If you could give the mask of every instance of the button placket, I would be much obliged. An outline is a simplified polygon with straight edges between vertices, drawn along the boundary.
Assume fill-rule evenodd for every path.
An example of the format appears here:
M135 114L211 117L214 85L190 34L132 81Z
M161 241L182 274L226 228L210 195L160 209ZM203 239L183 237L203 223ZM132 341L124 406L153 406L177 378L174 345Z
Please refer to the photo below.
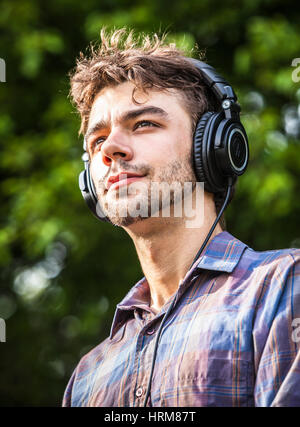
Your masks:
M142 316L145 323L139 334L137 341L137 351L135 359L136 373L136 378L135 389L132 390L135 402L135 406L142 406L143 404L147 386L148 382L151 365L153 354L153 348L156 340L151 337L157 330L157 322L153 321L153 315L147 312L143 312ZM149 339L146 339L148 335Z

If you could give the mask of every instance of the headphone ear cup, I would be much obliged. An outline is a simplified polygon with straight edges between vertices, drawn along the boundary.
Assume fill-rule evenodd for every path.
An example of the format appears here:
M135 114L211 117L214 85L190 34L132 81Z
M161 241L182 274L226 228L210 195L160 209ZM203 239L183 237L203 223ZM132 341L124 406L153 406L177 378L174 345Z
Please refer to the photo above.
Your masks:
M196 176L198 182L204 182L204 190L208 192L215 193L226 190L227 181L216 162L215 153L215 131L222 120L224 116L223 112L212 112L210 111L203 114L197 124L194 136L194 163Z
M80 173L79 178L79 187L81 191L83 197L87 205L96 218L104 222L111 222L108 217L106 217L98 201L96 193L92 179L90 173L89 163L85 160L85 169Z
M242 126L240 123L224 117L224 112L206 112L199 120L196 127L193 144L194 150L194 165L197 182L204 182L204 189L208 192L214 193L225 192L229 175L234 180L243 173L247 165L248 153L248 149L247 138Z
M206 186L208 178L204 168L204 161L207 161L203 157L203 153L207 150L203 150L204 138L204 134L206 131L207 125L210 119L214 113L212 112L207 112L202 115L197 124L196 127L193 140L194 166L197 182L203 182Z
M242 175L245 171L248 163L249 155L249 150L246 132L243 126L240 122L233 122L235 121L225 119L220 124L216 131L215 142L215 156L218 167L223 175L236 177Z

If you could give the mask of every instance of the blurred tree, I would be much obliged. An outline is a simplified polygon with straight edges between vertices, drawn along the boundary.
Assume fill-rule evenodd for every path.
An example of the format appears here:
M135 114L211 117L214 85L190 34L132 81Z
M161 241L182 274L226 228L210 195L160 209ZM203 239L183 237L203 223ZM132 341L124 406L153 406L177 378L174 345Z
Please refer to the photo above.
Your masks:
M132 244L124 231L99 222L87 211L77 186L77 178L81 168L81 141L78 137L79 120L68 100L69 85L67 75L80 51L84 51L89 42L97 40L101 27L128 27L147 32L170 32L168 37L189 50L197 43L200 49L206 49L207 60L229 80L236 90L243 108L243 120L249 136L251 159L247 173L240 178L236 196L227 214L229 231L255 248L260 250L300 245L299 214L299 179L300 85L292 77L292 60L300 55L300 7L290 0L197 1L119 0L90 0L75 3L68 0L45 2L38 0L1 0L0 31L0 55L6 62L6 83L0 83L0 171L1 175L0 288L0 317L6 319L7 343L0 343L1 355L0 405L60 405L63 392L70 375L80 357L107 336L116 304L142 275Z

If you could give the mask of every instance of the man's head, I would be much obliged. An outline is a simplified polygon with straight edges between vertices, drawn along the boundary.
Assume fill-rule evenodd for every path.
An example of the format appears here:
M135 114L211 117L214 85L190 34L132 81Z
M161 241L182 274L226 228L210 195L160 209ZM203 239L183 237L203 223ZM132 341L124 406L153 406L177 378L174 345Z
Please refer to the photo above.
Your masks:
M110 176L114 173L129 172L145 176L144 180L187 181L195 182L192 161L192 137L198 120L205 111L217 111L220 107L217 100L204 83L200 72L174 44L166 44L155 35L152 40L147 36L135 42L132 32L128 34L123 30L119 30L109 36L102 30L101 37L101 46L97 49L93 48L90 56L86 58L81 54L75 71L71 78L71 95L81 116L81 131L86 137L90 159L91 172L100 201L113 202L108 197L113 195L111 189L108 190L105 175ZM217 212L223 195L216 194L215 199Z

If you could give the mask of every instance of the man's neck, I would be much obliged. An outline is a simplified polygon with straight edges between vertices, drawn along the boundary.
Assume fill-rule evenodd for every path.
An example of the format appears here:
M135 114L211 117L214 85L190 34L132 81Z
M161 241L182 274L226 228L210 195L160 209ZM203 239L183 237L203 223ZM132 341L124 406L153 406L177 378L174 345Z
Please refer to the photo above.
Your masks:
M149 218L138 223L126 230L133 239L142 268L149 285L151 294L151 306L158 311L170 298L177 290L188 271L199 249L206 237L215 218L214 208L209 208L206 204L204 219L202 226L198 228L187 228L182 218ZM210 240L223 230L218 223L213 233Z

